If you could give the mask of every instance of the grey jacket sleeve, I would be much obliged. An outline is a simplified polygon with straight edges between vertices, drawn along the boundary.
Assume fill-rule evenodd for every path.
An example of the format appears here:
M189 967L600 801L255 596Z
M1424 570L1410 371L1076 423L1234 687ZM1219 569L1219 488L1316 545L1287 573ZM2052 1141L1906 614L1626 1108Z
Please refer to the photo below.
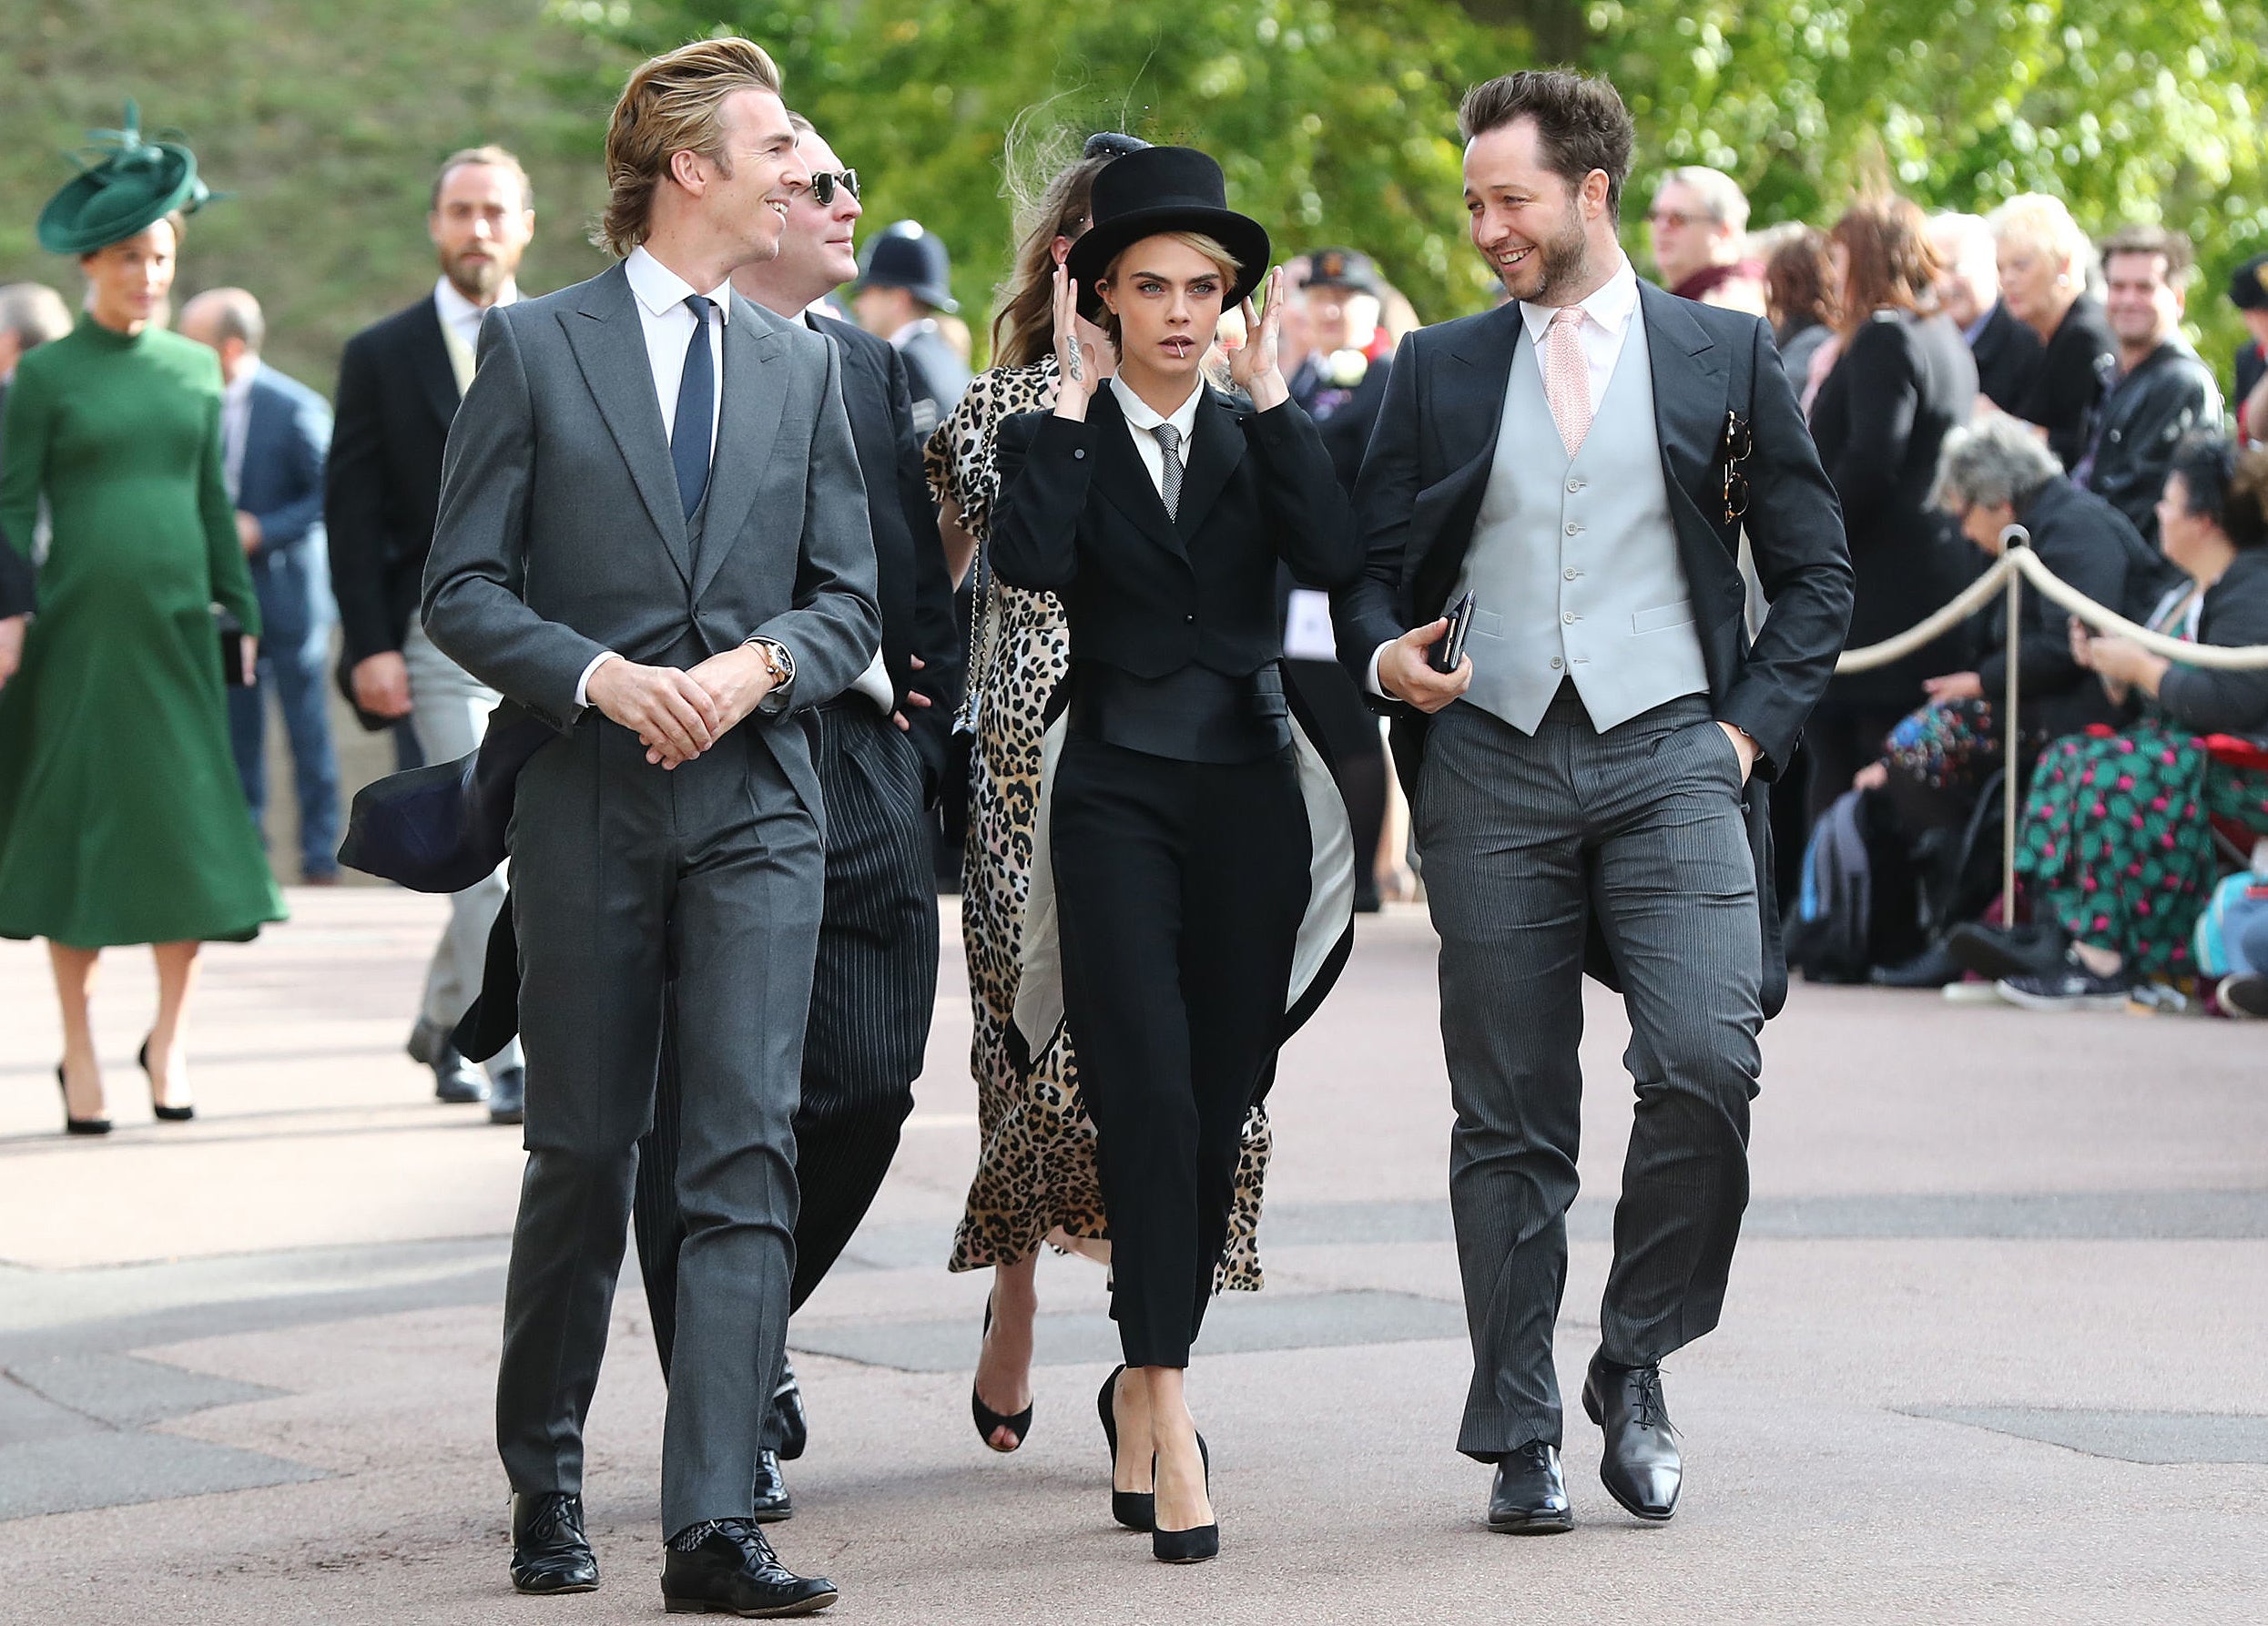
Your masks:
M790 652L796 672L790 705L797 709L821 705L845 692L873 660L880 647L880 620L877 599L876 564L863 479L842 394L840 354L832 343L823 343L827 371L819 422L814 429L804 505L804 523L793 605L755 629L750 635L776 640Z
M529 488L534 466L534 412L525 368L508 310L495 311L482 328L479 368L447 438L436 532L423 577L422 617L432 644L463 668L556 727L567 728L579 713L575 696L583 675L605 646L563 625L543 619L522 600L528 542Z

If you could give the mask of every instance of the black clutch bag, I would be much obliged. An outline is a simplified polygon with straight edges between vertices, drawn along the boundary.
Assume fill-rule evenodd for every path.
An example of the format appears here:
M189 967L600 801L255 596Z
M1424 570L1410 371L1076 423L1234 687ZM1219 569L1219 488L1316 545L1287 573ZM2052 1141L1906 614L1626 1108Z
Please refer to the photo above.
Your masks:
M241 622L229 611L217 608L214 612L221 668L225 685L234 687L246 686L246 676L242 656L242 641L246 634Z

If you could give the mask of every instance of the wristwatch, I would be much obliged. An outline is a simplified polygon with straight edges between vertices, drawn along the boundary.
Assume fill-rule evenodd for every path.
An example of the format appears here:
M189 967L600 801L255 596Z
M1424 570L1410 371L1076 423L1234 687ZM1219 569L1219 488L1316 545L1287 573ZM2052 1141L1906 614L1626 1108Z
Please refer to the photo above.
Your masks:
M773 685L756 708L758 716L771 716L785 715L791 704L790 693L797 676L793 654L782 644L772 638L758 636L747 639L748 645L756 649L764 656Z

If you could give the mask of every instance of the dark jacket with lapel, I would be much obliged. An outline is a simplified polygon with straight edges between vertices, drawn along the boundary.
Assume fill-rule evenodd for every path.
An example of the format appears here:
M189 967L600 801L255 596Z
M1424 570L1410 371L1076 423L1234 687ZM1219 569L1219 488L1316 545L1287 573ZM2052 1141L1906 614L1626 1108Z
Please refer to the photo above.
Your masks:
M1192 430L1178 513L1170 519L1108 387L1094 395L1083 422L1032 412L1003 420L998 439L1001 493L993 513L991 544L995 572L1010 585L1058 594L1065 607L1075 662L1102 662L1141 678L1159 678L1195 662L1230 677L1248 676L1283 655L1275 585L1279 559L1302 579L1334 588L1353 578L1361 564L1352 515L1315 425L1292 401L1263 413L1206 388Z
M324 468L332 430L331 410L317 392L264 363L253 378L244 454L235 506L259 522L261 541L248 561L260 601L264 640L276 646L297 645L328 626L331 612L323 544Z
M1646 328L1663 473L1716 716L1746 730L1763 752L1744 799L1765 930L1765 1010L1774 1011L1785 996L1765 785L1785 765L1844 645L1853 598L1853 576L1839 504L1813 445L1765 323L1745 313L1677 299L1642 281L1639 314ZM1359 681L1378 646L1442 614L1462 566L1494 458L1521 313L1516 301L1490 312L1419 330L1402 342L1357 495L1367 554L1364 574L1335 604L1341 657ZM1744 517L1727 518L1724 500L1728 412L1746 421L1754 450L1739 469L1749 491ZM1745 634L1738 546L1744 527L1770 611L1753 645ZM1395 705L1397 757L1410 773L1422 752L1422 717ZM1588 969L1612 981L1612 965L1595 947Z
M418 603L420 584L436 523L443 452L460 396L432 295L351 337L342 355L323 506L333 584L341 616L346 666L400 647Z
M2011 411L2028 396L2044 355L2044 347L2033 330L2011 317L2004 305L1996 303L1971 347L1980 392L2004 410Z
M834 340L843 357L843 395L866 488L875 550L883 655L897 704L911 726L910 736L922 757L933 801L947 761L951 717L960 699L964 658L953 613L953 590L926 480L904 359L886 341L852 324L814 313L809 325ZM907 705L908 693L917 689L934 703L928 708ZM910 663L917 656L923 666L917 677Z

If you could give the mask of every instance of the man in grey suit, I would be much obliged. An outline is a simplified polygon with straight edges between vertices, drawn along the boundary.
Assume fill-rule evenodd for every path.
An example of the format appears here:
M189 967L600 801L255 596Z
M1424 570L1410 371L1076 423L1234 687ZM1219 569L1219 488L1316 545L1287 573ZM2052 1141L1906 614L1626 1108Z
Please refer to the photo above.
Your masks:
M1661 1389L1660 1360L1715 1325L1747 1192L1746 1143L1761 1024L1784 998L1765 796L1830 674L1846 629L1853 582L1839 511L1762 321L1641 286L1615 239L1632 128L1612 86L1572 74L1524 72L1475 87L1460 112L1472 239L1512 299L1495 311L1412 334L1398 355L1357 493L1369 551L1366 577L1337 605L1342 653L1372 690L1398 703L1397 757L1419 756L1412 812L1440 949L1442 1030L1456 1113L1449 1185L1476 1365L1459 1449L1497 1468L1489 1523L1520 1534L1569 1529L1552 1337L1567 1267L1564 1214L1576 1192L1582 972L1587 964L1624 991L1638 1098L1585 1410L1606 1432L1602 1479L1628 1511L1656 1521L1673 1513L1683 1469ZM1474 598L1466 659L1445 674L1429 660L1446 605ZM1752 645L1736 552L1744 523L1771 608Z
M423 597L424 626L442 652L563 735L532 757L519 777L510 837L529 1153L508 1276L497 1410L500 1451L514 1489L514 1582L524 1591L589 1590L599 1576L582 1528L583 1425L598 1372L632 1201L636 1141L651 1119L665 989L672 978L681 1094L678 1330L663 1445L664 1598L672 1609L787 1615L827 1607L835 1587L787 1570L749 1518L765 1418L783 1358L798 1199L791 1130L824 879L819 794L804 716L852 685L878 650L874 552L834 346L734 294L730 273L777 252L787 205L808 184L770 57L746 39L697 41L636 70L613 113L606 151L612 194L601 231L624 263L585 284L493 312L482 331L480 369L452 428Z

